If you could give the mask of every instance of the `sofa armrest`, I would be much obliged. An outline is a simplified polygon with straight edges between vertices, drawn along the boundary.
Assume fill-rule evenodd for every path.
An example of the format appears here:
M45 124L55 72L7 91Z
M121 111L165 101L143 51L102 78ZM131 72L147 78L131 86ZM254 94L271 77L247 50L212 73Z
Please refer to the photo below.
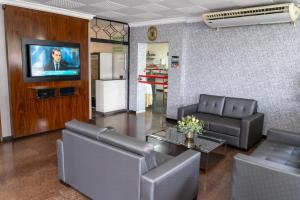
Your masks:
M294 146L300 146L300 133L293 132L284 130L274 129L269 129L267 132L267 140L275 142L282 143Z
M263 130L264 114L260 113L256 113L256 114L250 116L242 119L241 124L240 146L242 148L247 150L251 147L261 139Z
M237 154L234 158L231 187L231 200L241 200L239 199L248 200L258 199L273 200L280 200L284 199L295 200L299 199L300 193L300 170L292 167L287 166L277 163L241 154Z
M58 176L61 181L65 182L65 176L64 159L64 152L63 141L61 140L57 140L56 143L57 153L58 169Z
M198 185L199 172L200 168L200 153L196 151L192 150L188 150L174 158L148 172L141 177L141 200L180 200L184 199L187 200L191 200L197 195Z
M198 102L197 104L194 104L178 108L177 119L178 120L179 120L183 117L184 117L188 115L192 115L196 113L197 113L198 106Z

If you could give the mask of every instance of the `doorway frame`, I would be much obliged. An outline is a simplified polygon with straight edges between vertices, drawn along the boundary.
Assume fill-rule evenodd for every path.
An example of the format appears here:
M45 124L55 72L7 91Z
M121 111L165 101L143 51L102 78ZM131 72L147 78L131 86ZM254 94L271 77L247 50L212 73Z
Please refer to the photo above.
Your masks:
M148 45L159 44L167 44L168 46L168 61L167 59L168 67L168 77L169 75L169 70L171 66L170 50L170 43L169 41L163 42L165 41L161 41L157 42L153 41L154 42L138 42L137 45L137 54L139 55L139 46L142 45L147 45L147 49L148 49ZM137 85L136 92L136 113L142 113L146 111L146 107L144 110L139 109L139 86L138 84L140 84L138 79L136 83ZM138 56L137 57L137 66L139 67L140 60L139 61L140 57ZM138 69L137 67L137 72L136 76L139 77L139 68ZM167 113L168 102L166 99L166 111ZM146 49L146 53L147 55L147 51Z
M122 24L127 26L128 33L127 34L128 39L127 42L123 41L118 41L110 39L104 39L89 37L89 44L90 46L92 42L99 43L118 44L123 45L128 47L127 60L127 80L126 78L127 86L127 113L129 110L129 106L130 88L130 27L128 23L119 21L111 20L103 18L98 17L94 17L93 19L97 20L102 20L107 21L111 24L113 23L117 23ZM91 85L91 73L89 76L89 81ZM92 113L92 107L91 105L90 108L90 113ZM92 100L91 95L90 96L89 103ZM89 87L90 89L90 95L91 93L91 86ZM100 68L99 70L99 77L100 75ZM89 27L89 31L91 28L92 27ZM90 115L92 119L92 114ZM88 67L91 69L91 66ZM99 61L100 63L100 59L99 57ZM90 54L92 54L91 52Z
M92 56L97 56L98 58L98 80L100 77L100 67L99 69L100 61L100 52L93 52L89 54Z
M97 66L98 76L96 80L99 80L100 78L100 66L99 68L100 62L100 52L94 52L90 53L90 69L92 73L92 66L91 59L92 61L92 56L97 56L98 58L98 62ZM92 75L90 72L89 77L90 75L91 87L90 92L91 96L90 94L91 97L90 102L91 100L90 104L91 102L91 108L93 111L94 106L93 108L93 103L92 88L93 88L92 84L94 84L94 91L96 86L91 77L92 77ZM96 102L96 97L94 97L94 101ZM95 90L94 92L96 92Z

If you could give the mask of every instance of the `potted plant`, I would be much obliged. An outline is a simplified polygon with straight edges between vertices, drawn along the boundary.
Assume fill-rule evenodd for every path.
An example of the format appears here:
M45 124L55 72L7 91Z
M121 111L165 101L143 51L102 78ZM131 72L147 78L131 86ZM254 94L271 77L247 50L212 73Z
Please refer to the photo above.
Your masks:
M188 117L184 117L179 121L177 123L177 127L179 132L181 132L185 134L187 140L192 141L193 141L194 135L195 134L202 134L203 132L204 127L205 123L204 121L197 119L193 116L186 116Z

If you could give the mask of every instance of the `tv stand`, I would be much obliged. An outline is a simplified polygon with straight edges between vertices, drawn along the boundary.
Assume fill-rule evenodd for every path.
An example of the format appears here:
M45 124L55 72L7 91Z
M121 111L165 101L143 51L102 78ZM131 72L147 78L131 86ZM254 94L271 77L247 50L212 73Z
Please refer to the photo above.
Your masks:
M54 88L51 88L47 89L39 89L35 92L37 92L36 95L38 99L45 99L55 97L55 90Z
M76 88L74 87L64 87L59 89L60 96L72 96L76 94Z
M53 87L35 86L37 87L33 87L29 88L32 89L33 93L32 97L36 99L43 99L56 98L70 96L74 96L78 95L78 92L79 88L77 87Z

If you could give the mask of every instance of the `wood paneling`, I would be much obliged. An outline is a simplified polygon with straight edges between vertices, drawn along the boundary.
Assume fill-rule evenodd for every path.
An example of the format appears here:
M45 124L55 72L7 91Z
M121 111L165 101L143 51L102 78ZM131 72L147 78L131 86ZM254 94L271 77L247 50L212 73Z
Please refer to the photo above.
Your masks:
M14 137L18 137L63 128L65 122L74 118L85 121L88 120L88 45L88 21L82 19L50 13L33 10L11 6L5 6L5 19L8 65L10 93L11 107L12 132ZM80 43L81 75L81 79L77 81L36 82L35 83L25 82L23 76L21 41L22 38L42 39L47 40L69 42ZM78 88L78 95L39 100L32 97L32 88L37 86L58 88L61 87L74 87Z
M2 130L1 117L0 118L0 138L2 138Z

